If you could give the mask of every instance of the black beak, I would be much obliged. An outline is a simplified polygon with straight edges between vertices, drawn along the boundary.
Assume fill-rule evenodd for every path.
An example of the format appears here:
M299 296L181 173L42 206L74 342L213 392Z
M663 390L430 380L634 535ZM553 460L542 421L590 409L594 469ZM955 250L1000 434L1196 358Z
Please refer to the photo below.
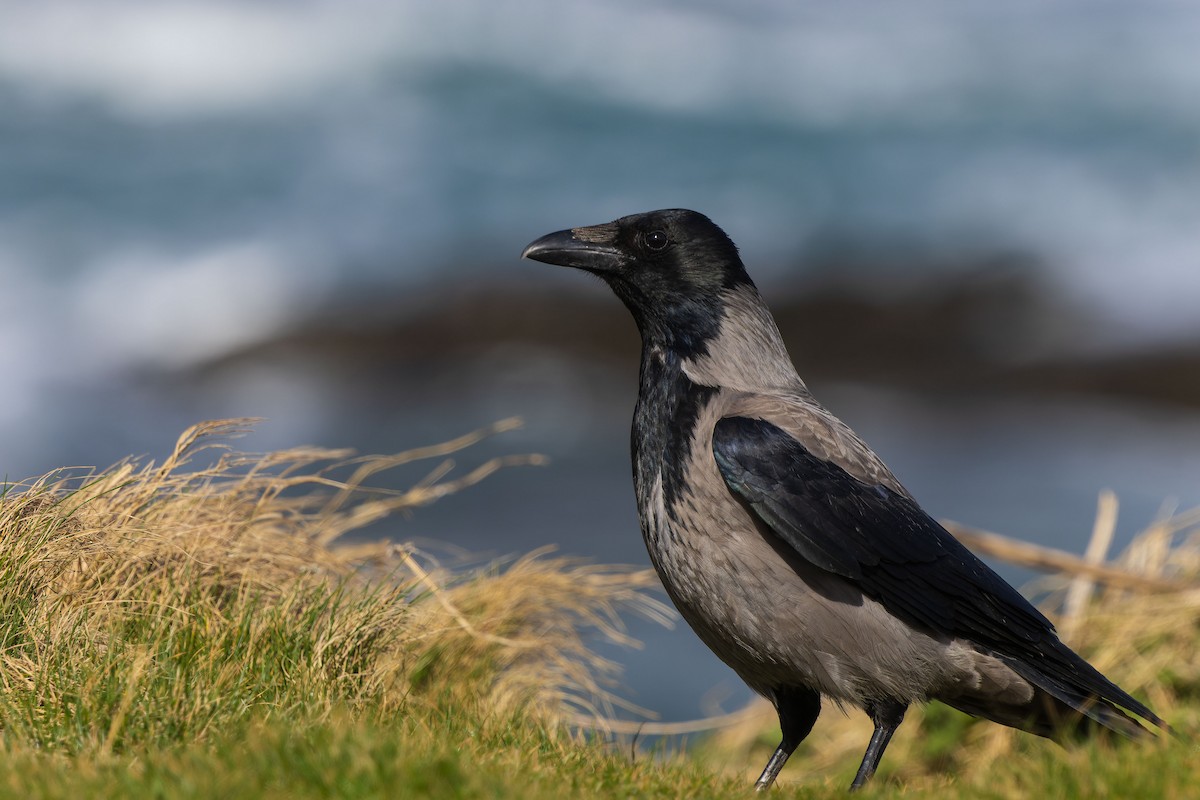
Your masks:
M593 272L606 272L617 268L623 263L624 257L621 251L607 243L595 241L586 241L577 237L572 230L564 230L546 235L529 244L522 253L522 257L550 264L577 268ZM591 229L580 229L586 232Z

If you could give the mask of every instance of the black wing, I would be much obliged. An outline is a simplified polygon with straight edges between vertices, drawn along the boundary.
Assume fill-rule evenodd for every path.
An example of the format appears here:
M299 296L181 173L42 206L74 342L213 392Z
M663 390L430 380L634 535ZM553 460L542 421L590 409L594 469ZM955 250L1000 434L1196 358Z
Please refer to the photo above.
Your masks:
M1158 718L1060 642L1049 620L906 495L858 480L835 463L816 457L800 442L775 425L760 419L730 416L717 422L713 437L714 458L727 484L781 540L812 564L849 580L890 612L912 624L973 642L1007 661L1022 674L1056 696L1068 694L1075 703L1092 695L1116 703L1158 723Z

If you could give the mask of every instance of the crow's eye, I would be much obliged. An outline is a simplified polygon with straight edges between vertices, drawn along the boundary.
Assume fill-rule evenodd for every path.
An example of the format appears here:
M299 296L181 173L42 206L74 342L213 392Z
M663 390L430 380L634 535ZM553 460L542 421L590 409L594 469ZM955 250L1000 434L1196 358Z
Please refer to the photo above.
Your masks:
M656 252L664 250L669 245L669 238L666 232L659 230L654 230L645 234L644 239L648 249Z

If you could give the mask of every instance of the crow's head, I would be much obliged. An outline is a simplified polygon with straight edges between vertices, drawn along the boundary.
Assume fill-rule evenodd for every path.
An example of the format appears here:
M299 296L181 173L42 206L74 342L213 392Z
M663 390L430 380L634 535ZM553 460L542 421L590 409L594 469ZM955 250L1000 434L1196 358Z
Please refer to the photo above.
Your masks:
M667 209L626 216L610 223L561 231L541 237L526 247L522 256L542 262L581 269L603 278L631 310L645 339L687 350L701 348L718 326L728 291L741 286L752 286L732 241L723 231L702 214L684 209Z

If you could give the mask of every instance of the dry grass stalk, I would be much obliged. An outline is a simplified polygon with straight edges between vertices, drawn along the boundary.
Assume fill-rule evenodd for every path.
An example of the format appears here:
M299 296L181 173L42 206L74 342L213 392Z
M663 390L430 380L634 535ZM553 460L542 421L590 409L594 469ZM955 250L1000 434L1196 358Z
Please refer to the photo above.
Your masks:
M227 442L254 422L240 419L204 423L187 430L162 464L131 459L104 471L59 472L7 487L0 497L0 590L26 611L8 638L25 644L0 650L0 693L38 692L34 707L68 703L80 687L56 684L55 660L67 652L90 652L103 659L132 620L149 620L167 634L199 622L216 638L242 635L236 651L208 653L209 694L180 695L173 713L185 714L184 704L215 706L289 624L304 625L315 644L290 680L308 683L309 701L316 707L363 702L384 710L456 696L502 715L519 711L552 721L612 711L609 683L617 668L591 651L589 636L627 642L620 615L630 611L666 620L668 609L645 592L657 585L649 571L593 566L541 552L465 574L444 570L411 546L380 543L339 546L340 537L386 515L428 503L510 465L542 463L538 455L492 459L455 480L445 477L453 462L442 461L414 486L401 492L369 488L364 483L384 470L419 459L444 457L518 423L510 420L439 446L388 456L353 458L348 451L301 448L259 455L235 452ZM139 686L162 665L153 644L121 669L125 688L99 749L113 748Z
M1093 566L1102 564L1106 559L1116 529L1118 508L1117 498L1111 491L1105 490L1099 496L1097 512L1092 534L1084 553L1084 562ZM1091 576L1081 573L1074 577L1066 594L1060 630L1062 637L1069 640L1074 638L1093 593L1095 582Z
M979 555L993 557L1012 564L1041 571L1085 576L1108 586L1147 592L1175 592L1187 590L1190 585L1186 580L1169 577L1153 570L1127 569L1120 565L1091 563L1087 560L1073 554L1001 535L972 528L956 522L946 520L941 523L950 532Z

